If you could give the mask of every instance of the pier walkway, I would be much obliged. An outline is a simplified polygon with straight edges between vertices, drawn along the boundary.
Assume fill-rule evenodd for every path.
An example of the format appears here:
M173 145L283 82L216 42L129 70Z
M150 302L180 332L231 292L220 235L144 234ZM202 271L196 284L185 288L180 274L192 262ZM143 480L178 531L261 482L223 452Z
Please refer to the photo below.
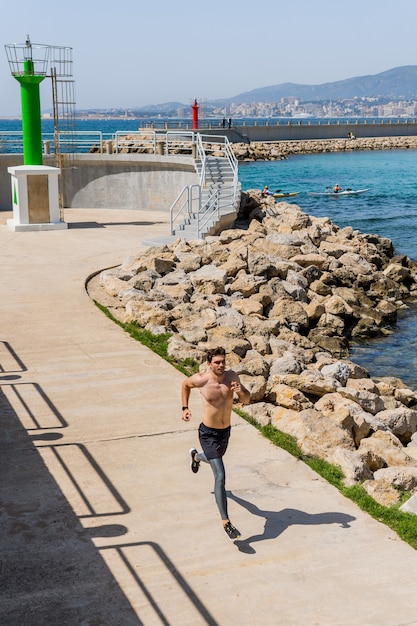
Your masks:
M233 543L224 533L215 505L210 467L202 467L196 476L190 472L188 450L197 444L197 428L201 415L199 395L192 396L193 421L185 423L180 420L180 391L183 375L133 339L98 310L85 290L86 277L101 269L116 265L143 249L142 240L166 233L168 214L142 211L66 209L67 230L16 233L6 230L7 211L0 213L1 287L0 310L0 476L1 519L0 554L0 625L5 626L186 626L208 625L217 626L394 626L416 624L417 553L386 527L369 517L303 464L273 445L242 419L234 415L230 446L225 459L231 520L242 531L242 539Z

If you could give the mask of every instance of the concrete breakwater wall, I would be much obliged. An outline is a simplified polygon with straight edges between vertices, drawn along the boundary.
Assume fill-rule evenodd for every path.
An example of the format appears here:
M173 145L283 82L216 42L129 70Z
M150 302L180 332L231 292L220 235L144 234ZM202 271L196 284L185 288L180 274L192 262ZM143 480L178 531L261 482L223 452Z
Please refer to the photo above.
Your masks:
M201 122L198 131L205 135L225 135L231 143L261 141L308 140L317 139L346 138L350 132L357 137L377 137L410 136L417 135L417 119L392 119L383 121L374 119L363 121L355 120L351 122L347 121L342 122L336 119L324 119L313 121L308 119L298 120L294 119L271 123L267 120L259 120L243 121L238 119L232 121L232 126L224 128L220 126L211 124L208 119ZM191 124L171 121L166 123L162 121L158 124L146 124L139 128L141 132L149 132L149 130L161 132L174 131L183 131L188 132L193 130Z
M351 123L338 123L330 120L322 123L296 122L290 122L277 125L257 125L257 124L233 127L229 129L213 130L203 130L204 133L225 134L232 143L240 142L267 141L304 140L346 138L351 133L359 138L417 136L417 123L413 121L402 121L362 123L357 122Z

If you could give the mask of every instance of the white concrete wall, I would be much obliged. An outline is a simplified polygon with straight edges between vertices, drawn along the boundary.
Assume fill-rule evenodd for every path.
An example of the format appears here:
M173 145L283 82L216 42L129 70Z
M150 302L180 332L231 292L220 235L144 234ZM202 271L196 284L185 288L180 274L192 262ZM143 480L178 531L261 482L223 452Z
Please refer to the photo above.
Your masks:
M78 208L110 208L152 210L168 210L183 188L187 185L199 183L192 157L171 156L133 155L81 155L76 159L68 163L64 201L65 207Z
M194 165L194 160L189 156L119 155L108 155L84 154L70 159L64 164L65 170L64 206L70 208L102 208L156 210L167 211L185 186L198 183L198 177ZM22 155L0 155L0 210L12 210L11 183L7 168L11 166L21 165L23 161ZM49 157L44 156L44 165L53 165L53 156Z

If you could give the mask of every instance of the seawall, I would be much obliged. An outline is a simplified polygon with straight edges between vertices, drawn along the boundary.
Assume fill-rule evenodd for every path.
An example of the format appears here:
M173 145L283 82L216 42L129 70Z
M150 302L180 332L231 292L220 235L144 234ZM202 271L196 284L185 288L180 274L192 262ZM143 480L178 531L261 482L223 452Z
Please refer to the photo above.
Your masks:
M277 141L292 140L313 140L347 138L350 132L358 138L417 136L417 123L413 121L401 121L366 123L338 123L330 120L326 122L314 123L307 122L291 122L274 125L257 125L255 121L253 125L234 126L230 129L221 129L221 134L226 135L231 142ZM205 134L219 134L219 129L207 130L200 130Z
M65 183L62 190L64 198L64 207L73 208L98 208L133 209L167 211L185 186L199 183L193 160L190 156L163 156L127 154L122 155L92 154L83 154L67 160L65 167ZM0 210L12 210L11 185L8 167L23 164L23 155L0 155ZM54 165L54 156L44 157L44 165Z

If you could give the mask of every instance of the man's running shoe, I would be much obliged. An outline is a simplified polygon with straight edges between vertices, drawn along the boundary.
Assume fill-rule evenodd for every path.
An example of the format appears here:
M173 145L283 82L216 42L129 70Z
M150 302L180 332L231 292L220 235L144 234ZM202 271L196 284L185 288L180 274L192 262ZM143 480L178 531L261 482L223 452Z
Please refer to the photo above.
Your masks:
M191 457L190 466L193 473L197 473L199 469L200 465L200 461L195 460L195 455L197 454L197 450L195 448L191 448L189 452Z
M227 534L230 538L231 539L237 539L241 537L241 535L239 531L232 525L230 521L229 521L224 525L224 529Z

